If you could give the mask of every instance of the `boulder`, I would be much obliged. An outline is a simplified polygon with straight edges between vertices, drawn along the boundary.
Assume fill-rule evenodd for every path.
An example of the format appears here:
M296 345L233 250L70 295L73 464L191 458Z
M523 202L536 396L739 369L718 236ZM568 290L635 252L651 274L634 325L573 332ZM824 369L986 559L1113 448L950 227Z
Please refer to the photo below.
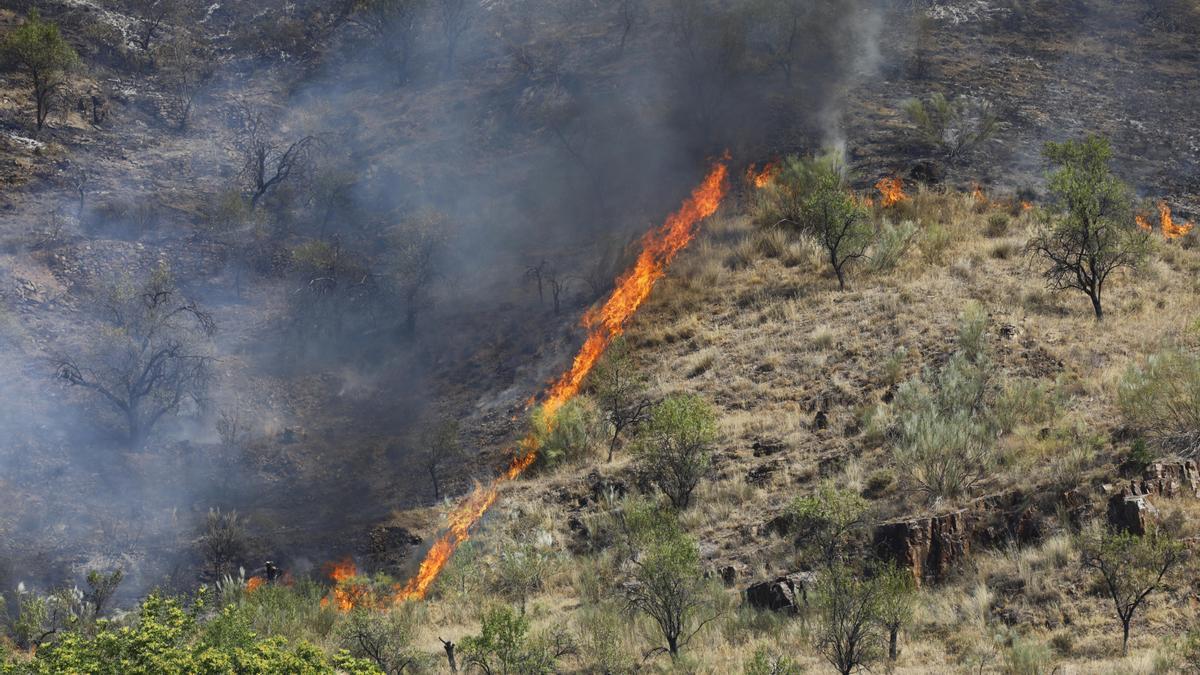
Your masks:
M1142 495L1115 494L1108 500L1108 520L1111 526L1122 531L1126 531L1139 535L1145 534L1153 523L1158 519L1158 511L1149 501L1148 496Z
M745 592L747 603L754 609L794 613L807 603L807 593L813 582L814 574L807 572L796 572L772 580L755 583L748 587Z

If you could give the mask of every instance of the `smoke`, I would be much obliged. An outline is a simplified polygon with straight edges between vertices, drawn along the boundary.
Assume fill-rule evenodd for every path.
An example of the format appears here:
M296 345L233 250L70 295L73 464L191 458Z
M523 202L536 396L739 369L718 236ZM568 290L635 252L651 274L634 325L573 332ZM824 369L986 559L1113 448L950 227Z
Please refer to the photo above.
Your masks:
M364 532L393 509L428 503L432 496L413 431L438 415L460 418L469 450L492 447L514 434L513 416L578 344L574 318L606 290L634 238L675 207L706 168L706 159L730 149L740 162L846 144L843 122L846 93L874 76L883 59L880 38L890 10L872 2L702 2L675 0L634 1L628 23L619 2L466 2L470 18L450 65L438 1L410 21L342 17L302 3L280 13L211 5L197 27L225 58L198 98L190 132L177 135L152 118L162 137L144 148L138 167L96 168L83 217L63 239L17 255L64 284L56 300L22 310L20 332L6 337L4 364L18 371L4 381L0 434L12 441L0 456L0 471L17 496L2 524L15 573L49 585L96 565L126 567L128 595L156 583L186 585L196 578L195 528L211 507L248 514L256 542L243 563L326 559L361 551ZM144 451L125 448L120 421L95 393L54 380L47 358L57 353L86 354L113 321L87 299L114 280L139 284L161 259L170 264L180 295L210 310L219 330L204 346L215 358L207 399L162 417ZM300 162L251 208L246 203L247 110L262 114L268 167L295 142L311 137ZM452 472L490 474L488 462L473 460ZM6 271L27 278L14 261Z

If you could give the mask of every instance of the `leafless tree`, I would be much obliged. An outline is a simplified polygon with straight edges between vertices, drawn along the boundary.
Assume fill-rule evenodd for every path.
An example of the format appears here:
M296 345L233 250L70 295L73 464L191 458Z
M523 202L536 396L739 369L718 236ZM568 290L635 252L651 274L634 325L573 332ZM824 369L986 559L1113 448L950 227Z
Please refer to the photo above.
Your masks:
M212 74L211 56L200 43L186 37L181 37L163 46L160 52L160 66L168 94L168 114L179 130L185 130L189 122L194 103L204 83Z
M77 197L77 201L76 216L77 220L82 218L85 206L85 201L90 179L89 173L85 167L72 163L68 173L68 177L69 183Z
M294 140L281 140L273 133L271 119L262 111L243 106L238 110L242 128L235 142L243 163L242 176L248 190L251 208L256 208L259 201L269 192L294 175L302 173L307 167L310 151L317 140L314 136L306 135Z
M426 423L417 436L418 451L426 470L430 477L435 500L441 499L444 477L443 473L446 467L461 459L463 451L460 439L460 431L458 422L451 418L442 418Z
M152 41L164 25L178 20L183 14L184 5L183 0L134 0L131 7L139 20L139 29L136 35L136 43L144 52L149 50Z
M538 264L527 267L525 274L525 279L532 281L536 284L537 290L539 297L539 303L544 303L544 295L545 273L548 268L548 262L543 259Z
M390 274L396 292L404 303L404 333L411 336L415 332L418 315L433 303L430 293L435 281L441 276L441 263L452 238L449 221L444 215L426 210L405 219L389 232L391 247Z
M469 0L435 0L436 17L441 27L446 44L446 69L448 73L453 70L456 53L461 37L470 27L474 19L474 11L475 5Z
M619 42L619 49L623 50L637 25L642 20L644 9L642 0L618 0L616 4L617 12L617 24L621 31Z
M107 324L84 355L61 355L55 359L55 368L59 377L66 382L93 392L124 417L131 448L140 448L154 425L164 416L177 412L185 400L202 401L209 384L212 359L197 340L197 336L210 336L216 331L212 317L195 303L180 296L166 267L161 265L139 289L118 284L102 301Z
M554 314L558 316L561 312L561 303L563 294L571 277L563 275L554 267L551 267L544 272L545 281L551 292L553 302Z
M402 81L407 79L409 66L417 37L419 33L419 18L427 0L355 0L349 22L358 26L364 30L384 48L397 69L397 76Z

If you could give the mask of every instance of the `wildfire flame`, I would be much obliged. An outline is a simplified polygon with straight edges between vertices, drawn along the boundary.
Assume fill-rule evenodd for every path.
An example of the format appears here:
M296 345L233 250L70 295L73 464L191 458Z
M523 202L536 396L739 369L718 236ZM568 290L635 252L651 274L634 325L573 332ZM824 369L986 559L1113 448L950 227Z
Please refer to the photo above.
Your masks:
M578 392L587 375L612 341L623 332L626 323L647 298L674 258L695 237L698 223L715 212L726 194L727 164L719 161L676 213L671 215L662 226L647 233L642 239L642 250L635 264L617 280L615 288L604 304L585 313L582 322L589 334L569 369L553 383L542 398L543 409L548 419L553 420L555 413ZM423 598L456 549L469 538L472 528L495 502L501 485L519 476L535 461L538 448L532 436L522 440L507 470L487 485L477 485L471 494L449 514L447 528L427 553L416 574L401 587L396 587L392 602ZM343 583L333 591L339 609L347 610L367 598L338 595Z
M773 182L780 169L778 160L773 160L766 163L761 170L757 169L756 165L752 164L747 170L747 180L758 189L763 189Z
M1021 201L1021 209L1024 211L1029 211L1033 209L1034 205L1029 201Z
M989 201L980 184L977 183L973 184L972 198L978 203L985 204Z
M332 603L335 608L342 612L348 612L357 606L368 604L376 604L369 587L358 581L358 571L352 559L347 558L339 562L327 564L325 568L326 573L335 584L330 594L321 600L321 607L328 607Z
M1157 206L1159 213L1159 223L1163 237L1168 240L1180 238L1190 233L1194 226L1193 222L1176 222L1169 206L1165 201L1160 201ZM1135 221L1138 227L1143 230L1149 232L1154 230L1149 218L1142 214L1135 214Z
M904 193L903 182L899 177L886 177L880 179L875 185L881 196L881 207L886 208L894 206L901 202L906 201L910 198Z
M1158 205L1160 216L1160 223L1163 236L1168 240L1182 237L1188 234L1193 228L1195 224L1188 222L1176 223L1173 218L1171 210L1165 201L1160 201Z
M265 582L265 578L258 576L253 576L246 580L245 587L245 593L252 593L261 587Z

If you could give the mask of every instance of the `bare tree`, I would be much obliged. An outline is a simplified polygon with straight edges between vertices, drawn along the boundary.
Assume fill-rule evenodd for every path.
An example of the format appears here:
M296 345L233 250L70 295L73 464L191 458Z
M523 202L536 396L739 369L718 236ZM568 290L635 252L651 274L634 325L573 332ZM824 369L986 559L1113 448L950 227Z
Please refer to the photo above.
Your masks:
M165 24L178 20L182 15L184 7L183 0L134 0L131 7L139 20L139 29L136 35L135 42L144 52L149 50L153 40Z
M617 14L617 25L621 32L619 43L619 49L623 51L627 42L642 19L644 11L643 0L617 0L616 4Z
M270 120L263 111L242 106L239 111L242 127L236 141L236 148L241 156L242 164L242 177L246 184L252 210L257 207L258 202L269 192L294 175L302 173L307 167L310 151L316 140L314 136L307 135L295 140L281 140L274 134Z
M444 478L443 473L446 466L462 458L463 451L460 439L460 429L457 420L450 418L441 418L426 424L417 437L418 449L424 466L430 477L436 501L441 498Z
M185 130L189 122L194 103L204 83L212 75L212 65L211 56L201 43L187 37L180 37L163 46L160 51L160 65L162 74L168 93L167 101L168 107L167 113L179 130Z
M80 356L58 356L55 361L56 372L62 380L95 393L123 416L131 448L140 448L154 425L165 415L175 413L186 399L202 402L210 380L211 360L196 338L214 334L215 326L212 317L197 304L179 295L166 265L161 265L139 289L119 284L102 301L107 324L95 341L96 345Z
M474 19L474 12L475 4L469 0L435 0L436 17L440 25L445 39L446 59L446 70L449 74L453 70L458 45L462 36L470 27Z
M404 303L404 333L411 336L415 331L418 315L433 304L430 292L433 284L441 275L440 266L452 237L448 220L444 215L426 210L405 219L389 232L391 248L390 275L397 293Z
M427 0L355 0L349 20L352 24L359 26L383 47L397 69L397 75L401 83L407 79L409 66L417 37L419 33L419 18Z
M231 574L249 553L249 538L245 528L245 522L236 511L223 512L219 509L210 509L199 527L197 543L212 578L219 580L223 575Z
M544 303L544 296L545 274L548 268L548 262L543 259L536 265L528 266L525 272L525 279L535 282L539 297L539 303Z
M648 418L650 400L646 394L646 380L633 361L628 344L623 337L618 337L610 345L601 361L596 365L589 377L589 384L600 408L607 420L611 429L607 460L611 463L618 440L625 430L634 428Z

